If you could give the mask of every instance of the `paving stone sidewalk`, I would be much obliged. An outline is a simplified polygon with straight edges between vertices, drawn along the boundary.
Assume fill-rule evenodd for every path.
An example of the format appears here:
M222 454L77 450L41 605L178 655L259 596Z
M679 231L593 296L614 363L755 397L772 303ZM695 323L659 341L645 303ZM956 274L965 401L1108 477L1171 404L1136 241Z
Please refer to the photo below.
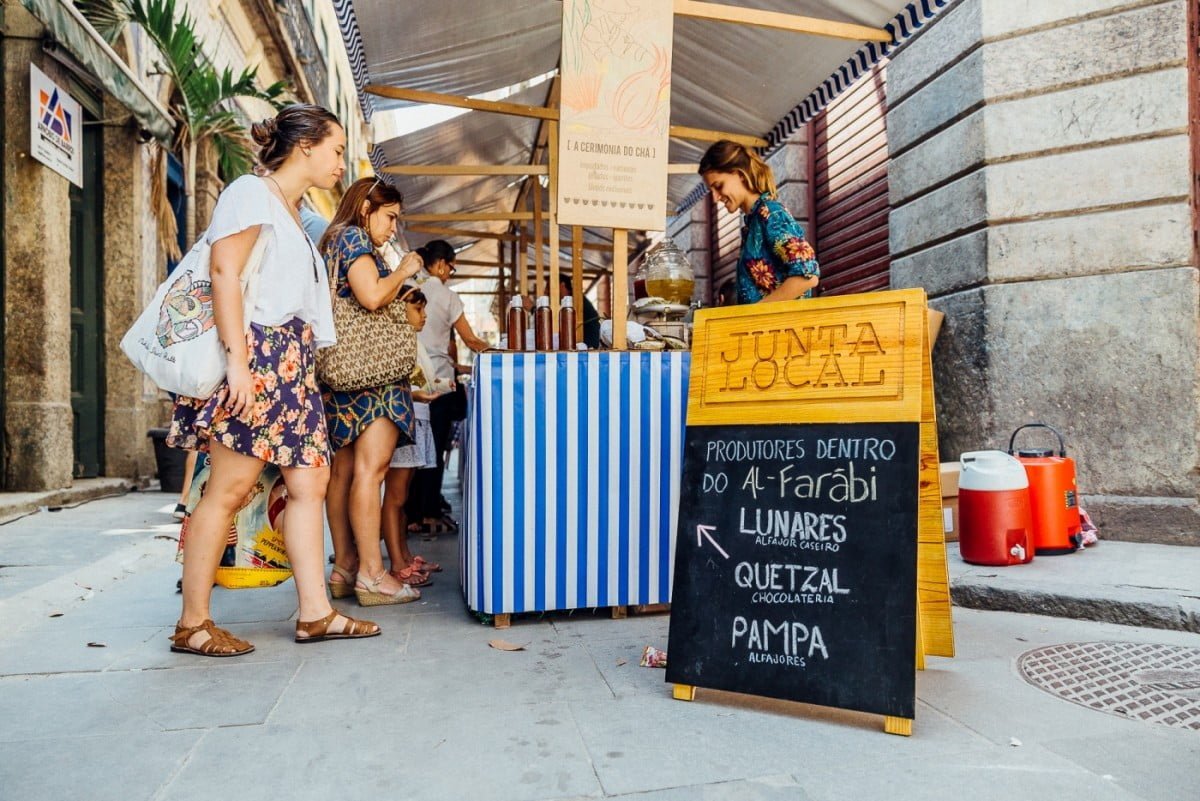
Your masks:
M918 706L913 738L884 735L879 717L703 690L692 704L673 700L660 670L637 667L644 645L666 646L669 615L614 619L589 612L519 618L513 628L498 633L465 612L455 571L457 540L446 537L419 548L447 567L419 603L368 610L385 629L380 638L298 646L291 641L295 611L294 586L215 593L214 617L258 648L241 659L217 660L171 654L166 639L178 614L172 497L156 493L135 493L53 513L43 512L0 527L0 796L24 801L178 799L386 799L536 801L623 798L644 801L751 801L953 797L1106 801L1194 799L1200 730L1071 702L1031 683L1039 650L1099 642L1123 648L1200 654L1200 636L1192 633L1020 614L954 609L958 657L933 660L918 678ZM487 647L497 636L526 647L513 653ZM1199 702L1180 689L1180 710Z

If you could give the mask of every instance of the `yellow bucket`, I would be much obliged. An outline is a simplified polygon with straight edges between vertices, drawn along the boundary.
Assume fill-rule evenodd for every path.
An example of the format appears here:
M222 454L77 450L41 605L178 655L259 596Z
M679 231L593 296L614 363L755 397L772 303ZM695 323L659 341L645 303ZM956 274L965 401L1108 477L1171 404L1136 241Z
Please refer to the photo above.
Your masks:
M217 567L215 581L219 586L229 589L261 588L275 586L288 580L292 575L292 571L288 569L249 567Z

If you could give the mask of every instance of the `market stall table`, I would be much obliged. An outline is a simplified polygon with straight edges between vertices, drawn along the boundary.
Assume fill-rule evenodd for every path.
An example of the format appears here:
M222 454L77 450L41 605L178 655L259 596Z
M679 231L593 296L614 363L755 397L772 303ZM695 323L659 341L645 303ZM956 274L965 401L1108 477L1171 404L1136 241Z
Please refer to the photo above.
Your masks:
M464 521L460 543L463 591L470 610L496 615L524 612L667 603L670 597L690 354L683 352L483 353L475 361L470 408L464 431Z

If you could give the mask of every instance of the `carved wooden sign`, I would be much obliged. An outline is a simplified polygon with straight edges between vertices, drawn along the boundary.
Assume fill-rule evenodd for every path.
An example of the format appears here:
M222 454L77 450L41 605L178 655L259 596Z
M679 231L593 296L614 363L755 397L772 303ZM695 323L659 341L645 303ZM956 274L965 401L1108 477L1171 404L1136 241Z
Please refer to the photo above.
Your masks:
M728 423L920 421L925 299L922 290L906 290L847 298L830 298L699 311L696 315L688 425Z

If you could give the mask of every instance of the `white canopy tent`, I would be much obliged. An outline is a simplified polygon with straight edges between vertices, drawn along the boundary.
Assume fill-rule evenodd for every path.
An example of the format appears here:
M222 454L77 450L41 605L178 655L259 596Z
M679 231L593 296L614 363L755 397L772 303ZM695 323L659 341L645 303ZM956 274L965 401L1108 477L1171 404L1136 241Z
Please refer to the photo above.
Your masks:
M950 1L932 0L903 4L893 0L737 0L726 7L778 12L887 30L894 42L876 43L686 16L680 12L691 0L663 0L676 3L671 96L671 125L758 137L775 147L856 77ZM335 0L364 110L368 117L414 104L369 92L367 87L393 87L471 99L525 84L556 70L560 51L562 3L556 0ZM374 143L373 162L377 168L421 165L522 165L545 163L542 119L473 110L425 129ZM523 177L511 175L406 175L393 178L405 196L405 214L510 213L531 207L522 198ZM509 243L486 237L422 233L418 224L407 235L412 246L440 235L458 246L478 242L462 255L464 261L496 262ZM669 176L668 202L672 208L696 201L699 179L690 171ZM545 107L554 100L555 81L549 79L504 98L506 103ZM669 156L671 163L696 163L710 142L703 139L672 137ZM497 220L453 223L467 231L504 235L513 223ZM587 270L605 269L612 255L594 247L583 251ZM584 241L596 244L611 243L611 231L587 228ZM460 268L460 275L496 276L497 268L477 265ZM570 264L570 234L561 241L563 262ZM599 4L622 6L624 0L592 0ZM527 185L541 187L536 176Z

